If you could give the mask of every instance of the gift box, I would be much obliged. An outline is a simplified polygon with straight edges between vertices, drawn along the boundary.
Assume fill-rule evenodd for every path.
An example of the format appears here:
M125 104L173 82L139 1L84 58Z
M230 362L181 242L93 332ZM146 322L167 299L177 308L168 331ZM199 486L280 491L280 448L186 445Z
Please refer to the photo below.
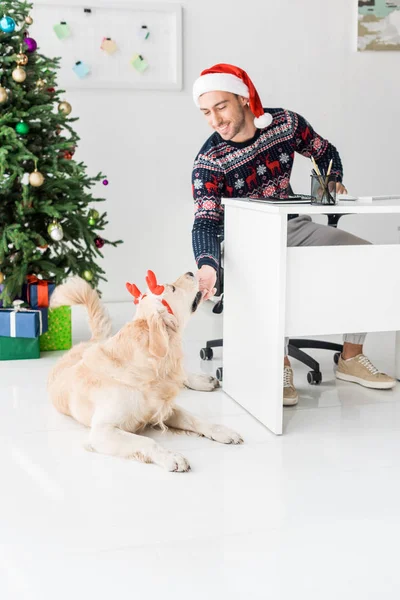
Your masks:
M40 336L40 349L43 351L69 350L72 346L72 332L71 307L67 306L63 306L55 309L49 309L48 318L48 331Z
M24 338L0 337L0 360L11 360L34 359L40 358L40 349L39 338Z
M48 329L48 308L27 309L21 306L22 301L16 299L13 303L13 308L5 309L0 309L0 336L5 337L20 338L37 338Z
M48 307L50 298L55 288L55 283L39 279L33 275L27 276L27 284L23 285L22 298L33 308L44 307Z

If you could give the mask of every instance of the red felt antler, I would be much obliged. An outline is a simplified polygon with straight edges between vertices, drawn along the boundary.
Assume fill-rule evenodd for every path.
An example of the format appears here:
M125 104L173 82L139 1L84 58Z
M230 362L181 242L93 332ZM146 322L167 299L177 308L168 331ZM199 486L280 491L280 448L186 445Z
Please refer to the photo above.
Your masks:
M134 295L134 304L138 304L140 299L142 295L140 291L135 284L134 284L127 282L126 285L126 287L129 292L133 297Z
M148 269L146 280L146 282L150 291L155 295L161 295L164 291L164 286L160 285L157 284L157 280L155 275L153 271L149 270Z

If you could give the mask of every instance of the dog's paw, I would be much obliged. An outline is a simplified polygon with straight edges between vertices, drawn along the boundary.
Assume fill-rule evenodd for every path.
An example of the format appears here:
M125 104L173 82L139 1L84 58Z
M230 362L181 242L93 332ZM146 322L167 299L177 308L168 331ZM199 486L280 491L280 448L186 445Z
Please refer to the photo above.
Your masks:
M242 444L243 440L241 436L236 432L222 425L213 425L211 429L211 434L209 438L215 441L226 444Z
M178 453L166 452L163 458L162 462L162 466L167 470L171 472L187 472L191 470L189 463L185 457Z
M209 392L214 390L220 386L219 381L214 377L204 374L189 374L185 383L185 386L191 389L198 391L202 391Z

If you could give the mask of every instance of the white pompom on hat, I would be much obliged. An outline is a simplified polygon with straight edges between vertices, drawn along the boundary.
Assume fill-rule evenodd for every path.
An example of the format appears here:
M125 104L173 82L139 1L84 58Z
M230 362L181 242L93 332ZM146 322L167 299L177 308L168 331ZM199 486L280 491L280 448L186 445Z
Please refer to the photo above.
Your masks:
M273 118L270 113L265 113L259 96L251 80L245 71L233 65L221 63L214 66L201 72L200 77L194 82L193 89L193 97L195 104L199 107L199 98L202 94L213 91L226 91L249 99L249 105L251 112L255 115L254 122L255 126L260 129L268 127L272 122Z

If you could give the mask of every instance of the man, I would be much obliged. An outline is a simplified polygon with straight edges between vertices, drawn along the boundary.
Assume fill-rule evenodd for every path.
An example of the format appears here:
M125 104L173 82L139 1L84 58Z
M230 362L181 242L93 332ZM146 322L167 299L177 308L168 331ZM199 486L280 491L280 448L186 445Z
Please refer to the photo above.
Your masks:
M223 214L222 197L264 197L288 194L295 152L314 158L320 170L326 173L332 159L331 173L337 175L337 193L347 193L342 181L343 173L340 157L335 147L315 132L311 125L302 116L281 108L268 109L265 113L256 89L245 71L232 65L219 64L202 72L193 87L193 98L214 132L202 147L194 162L192 185L195 208L195 217L192 233L194 254L199 269L197 275L205 300L215 295L216 272L219 263L220 245L217 236L223 226ZM360 384L368 388L387 389L394 387L396 380L377 370L363 353L364 333L345 334L343 352L339 360L336 378ZM369 243L342 230L314 223L309 216L290 215L288 225L288 246L357 245ZM293 374L286 350L284 359L283 400L284 405L293 405L298 403L298 395L293 382Z

